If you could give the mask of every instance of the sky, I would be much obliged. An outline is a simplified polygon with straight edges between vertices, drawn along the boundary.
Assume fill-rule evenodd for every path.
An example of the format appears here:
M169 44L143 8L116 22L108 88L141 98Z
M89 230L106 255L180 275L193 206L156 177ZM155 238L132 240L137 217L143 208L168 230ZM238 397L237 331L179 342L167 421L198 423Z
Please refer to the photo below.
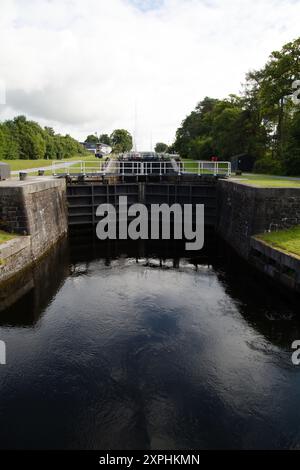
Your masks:
M138 150L147 150L157 142L173 143L177 129L187 114L206 96L221 98L240 91L247 71L262 67L272 51L300 35L300 0L50 0L0 0L0 83L6 86L6 105L0 103L0 120L23 114L62 133L68 133L82 141L90 133L110 133L117 128L124 128L135 134Z

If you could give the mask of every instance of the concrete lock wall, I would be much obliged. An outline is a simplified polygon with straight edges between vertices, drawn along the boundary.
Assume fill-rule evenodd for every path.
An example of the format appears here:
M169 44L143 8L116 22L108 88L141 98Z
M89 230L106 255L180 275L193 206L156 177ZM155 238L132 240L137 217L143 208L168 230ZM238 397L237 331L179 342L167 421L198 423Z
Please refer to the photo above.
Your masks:
M254 236L262 233L291 227L300 224L300 190L296 188L255 188L227 181L220 181L218 185L218 215L217 230L221 237L227 241L239 255L246 259L249 263L261 272L268 278L275 281L291 291L300 293L300 259L293 255L274 248L258 239Z
M264 232L287 228L300 224L300 190L296 188L259 188L246 186L238 183L227 181L219 181L218 186L218 207L217 230L222 237L242 256L248 260L251 249L251 237Z
M252 236L251 243L250 260L251 264L269 277L296 292L300 293L300 258L295 255L287 253L279 249L271 247L270 245Z
M6 243L0 245L0 281L8 279L22 270L26 266L32 263L31 241L29 236L24 236L13 239Z
M14 275L29 264L37 260L55 244L68 231L66 196L66 184L64 179L44 178L38 178L24 182L9 180L0 183L0 229L22 235L0 246L0 282Z
M64 179L46 178L33 178L27 181L0 181L0 229L23 235L0 246L0 282L8 279L41 257L68 231L68 226L85 224L94 225L96 221L95 210L97 205L104 202L116 203L118 195L127 195L130 203L142 201L147 204L156 203L204 203L206 207L206 224L214 226L221 237L233 247L238 254L253 264L253 236L266 231L290 227L300 223L300 190L296 188L259 188L251 187L227 180L221 180L212 184L179 185L169 184L117 184L111 185L95 184L82 184L68 185L68 211L67 206L66 183ZM286 267L283 271L286 275Z

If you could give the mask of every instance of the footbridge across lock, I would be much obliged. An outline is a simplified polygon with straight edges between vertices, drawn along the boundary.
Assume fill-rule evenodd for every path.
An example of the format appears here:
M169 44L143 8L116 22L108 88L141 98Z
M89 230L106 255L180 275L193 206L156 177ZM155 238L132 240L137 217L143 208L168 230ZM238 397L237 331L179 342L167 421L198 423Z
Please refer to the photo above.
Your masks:
M201 161L183 162L173 158L122 158L116 159L110 159L106 161L81 161L72 166L60 167L59 171L54 171L55 176L67 178L68 221L70 227L82 227L95 226L100 220L96 213L100 204L112 204L118 213L119 196L126 196L129 204L144 203L149 209L152 204L167 204L171 206L176 203L181 205L190 204L195 207L197 203L205 205L205 227L215 227L217 217L217 179L226 178L231 175L231 167L229 162L213 162Z

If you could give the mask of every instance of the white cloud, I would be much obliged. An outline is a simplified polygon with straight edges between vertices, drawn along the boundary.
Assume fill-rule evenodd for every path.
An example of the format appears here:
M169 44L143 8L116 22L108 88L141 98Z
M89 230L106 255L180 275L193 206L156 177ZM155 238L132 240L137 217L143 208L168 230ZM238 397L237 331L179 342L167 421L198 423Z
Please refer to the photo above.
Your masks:
M222 97L239 91L246 72L250 69L262 66L271 52L299 35L300 1L293 0L154 0L0 0L0 78L7 82L7 107L1 107L3 118L23 113L63 132L68 132L81 139L89 132L110 132L117 127L124 127L133 131L136 102L138 111L138 143L140 148L149 148L151 132L154 141L172 141L177 127L188 112L206 95Z

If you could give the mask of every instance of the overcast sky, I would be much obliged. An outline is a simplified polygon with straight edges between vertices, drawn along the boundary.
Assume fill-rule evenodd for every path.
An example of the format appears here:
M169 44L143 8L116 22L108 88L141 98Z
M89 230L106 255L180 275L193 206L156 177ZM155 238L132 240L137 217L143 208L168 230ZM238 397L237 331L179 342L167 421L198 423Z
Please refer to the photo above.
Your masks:
M300 36L300 0L53 0L0 0L0 78L7 83L7 106L0 105L0 120L22 113L63 133L69 133L81 140L89 133L101 132L109 133L116 128L125 128L134 133L137 114L137 141L139 149L149 149L152 135L153 145L158 141L172 142L177 128L186 115L207 95L220 98L232 93L238 93L247 71L263 66L271 51Z

